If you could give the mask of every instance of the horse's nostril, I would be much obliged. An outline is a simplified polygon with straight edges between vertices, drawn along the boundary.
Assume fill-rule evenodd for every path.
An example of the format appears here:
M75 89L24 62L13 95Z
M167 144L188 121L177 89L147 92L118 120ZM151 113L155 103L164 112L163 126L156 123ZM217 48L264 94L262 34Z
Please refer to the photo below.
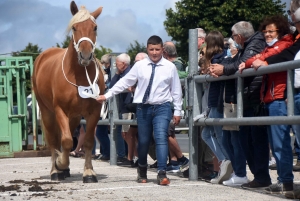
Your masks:
M80 53L80 58L83 59L84 59L84 58L81 52Z
M89 59L90 61L92 58L93 54L91 52Z

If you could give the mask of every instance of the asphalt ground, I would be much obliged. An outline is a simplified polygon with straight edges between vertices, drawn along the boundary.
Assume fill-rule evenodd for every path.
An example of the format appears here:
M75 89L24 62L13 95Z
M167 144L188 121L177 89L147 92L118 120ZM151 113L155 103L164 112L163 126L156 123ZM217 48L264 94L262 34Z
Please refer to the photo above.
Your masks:
M50 157L36 157L34 158L8 158L0 159L0 200L97 200L123 200L127 201L134 200L173 200L177 201L186 200L269 200L275 201L285 199L284 195L271 195L267 194L262 190L245 190L238 187L228 187L221 185L214 185L204 181L190 181L186 178L182 178L175 174L167 174L171 182L169 186L160 186L156 184L156 176L157 174L155 169L148 169L148 183L142 184L136 182L137 173L135 168L116 166L111 166L109 162L99 161L93 161L94 170L97 173L98 183L93 183L87 184L82 182L82 178L84 159L70 157L70 163L71 177L67 178L63 181L59 182L52 182L49 175L51 163ZM300 177L298 172L294 174L296 188L300 188ZM276 170L271 170L270 173L272 178L272 182L275 183L277 179L277 175ZM248 171L248 178L252 181L253 175ZM152 164L154 161L149 158L147 163Z

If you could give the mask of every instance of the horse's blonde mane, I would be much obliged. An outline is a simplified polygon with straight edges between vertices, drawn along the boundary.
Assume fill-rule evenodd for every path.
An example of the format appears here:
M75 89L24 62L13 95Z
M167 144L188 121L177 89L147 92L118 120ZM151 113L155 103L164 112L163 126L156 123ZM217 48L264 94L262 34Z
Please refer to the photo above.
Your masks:
M92 19L95 22L93 19L94 19L91 15L89 11L84 7L86 6L81 6L79 11L74 15L70 21L66 31L67 33L68 34L72 28L72 26L76 23L82 22L88 19Z

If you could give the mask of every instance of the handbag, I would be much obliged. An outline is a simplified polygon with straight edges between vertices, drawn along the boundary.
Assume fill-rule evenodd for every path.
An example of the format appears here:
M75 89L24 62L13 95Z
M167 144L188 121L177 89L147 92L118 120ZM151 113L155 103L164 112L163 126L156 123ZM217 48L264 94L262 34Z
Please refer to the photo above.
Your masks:
M227 103L224 102L224 108L223 115L224 113L224 118L237 118L237 104ZM235 125L223 125L222 129L225 130L239 131L239 126Z

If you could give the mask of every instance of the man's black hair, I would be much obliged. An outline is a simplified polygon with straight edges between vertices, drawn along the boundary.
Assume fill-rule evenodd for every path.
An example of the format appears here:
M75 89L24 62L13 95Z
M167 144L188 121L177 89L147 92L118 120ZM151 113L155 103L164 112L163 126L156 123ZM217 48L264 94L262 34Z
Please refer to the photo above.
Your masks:
M154 35L150 37L147 42L147 47L150 43L152 45L156 45L160 44L162 47L163 45L162 39L158 36Z

